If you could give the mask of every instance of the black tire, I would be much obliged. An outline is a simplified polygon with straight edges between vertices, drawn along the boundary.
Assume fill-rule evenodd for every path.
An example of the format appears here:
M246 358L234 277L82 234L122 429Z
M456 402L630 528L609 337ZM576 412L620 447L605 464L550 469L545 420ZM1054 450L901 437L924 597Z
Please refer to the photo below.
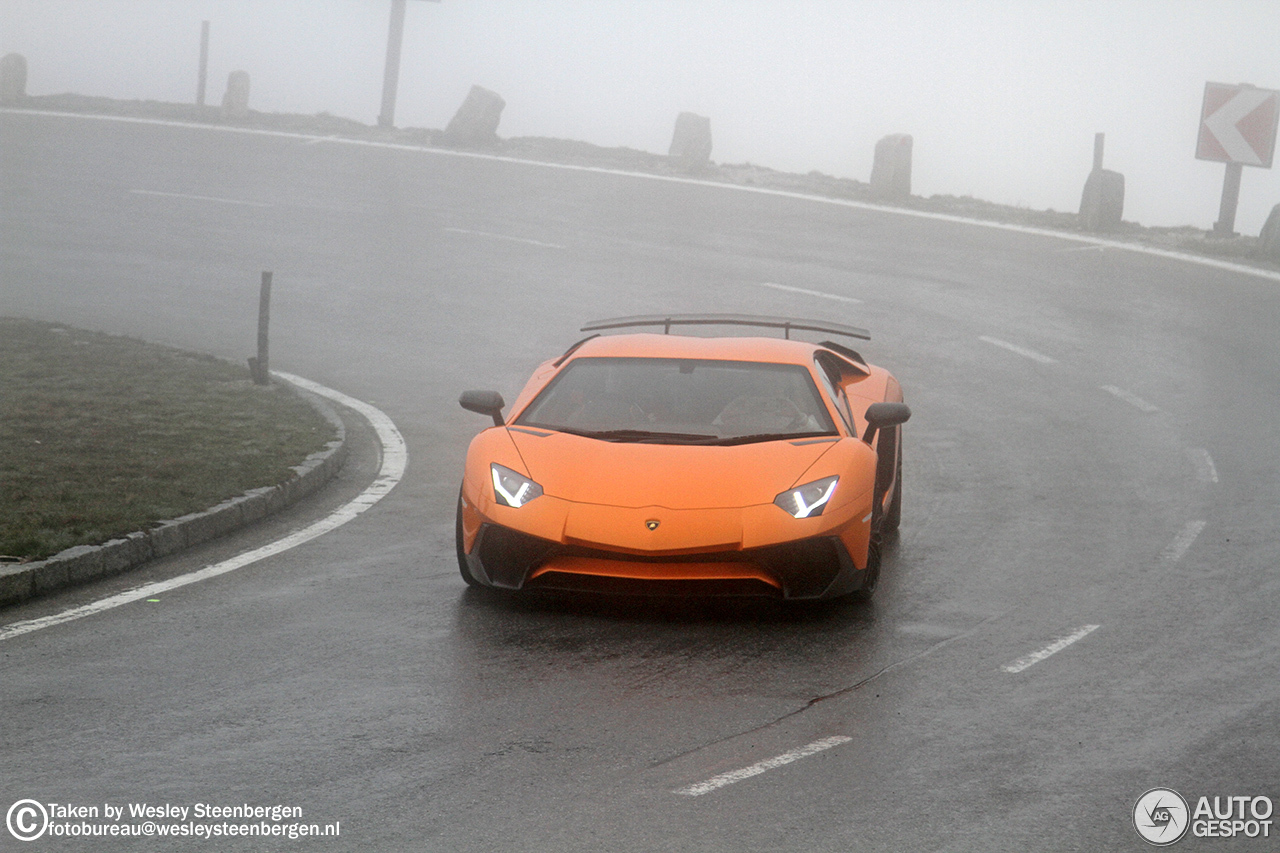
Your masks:
M902 453L901 442L898 442L895 478L895 491L888 510L885 515L882 527L884 534L888 535L897 533L901 522L903 485L902 474Z
M880 579L881 555L880 539L877 535L873 534L868 550L867 572L862 587L850 594L851 599L858 602L869 602L874 595Z
M476 587L483 586L470 570L464 547L462 512L462 498L460 493L457 506L455 534L458 564L461 577L469 586Z

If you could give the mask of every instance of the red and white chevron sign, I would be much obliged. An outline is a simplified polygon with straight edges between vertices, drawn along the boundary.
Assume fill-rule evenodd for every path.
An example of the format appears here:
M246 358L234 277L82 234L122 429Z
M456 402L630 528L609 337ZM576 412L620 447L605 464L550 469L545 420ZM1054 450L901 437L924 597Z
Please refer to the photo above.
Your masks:
M1196 155L1199 159L1271 168L1276 140L1277 122L1280 117L1280 92L1243 85L1211 83L1206 83Z

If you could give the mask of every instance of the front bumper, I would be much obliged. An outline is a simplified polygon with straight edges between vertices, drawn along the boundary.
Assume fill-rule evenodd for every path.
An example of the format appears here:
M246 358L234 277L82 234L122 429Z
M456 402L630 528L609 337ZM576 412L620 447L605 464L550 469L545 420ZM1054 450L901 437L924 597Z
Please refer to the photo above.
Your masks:
M563 589L645 595L710 595L765 596L788 599L816 599L840 596L861 589L868 572L857 569L843 540L836 536L822 536L755 548L679 555L645 556L546 540L487 521L482 524L466 558L472 574L484 584L505 589Z

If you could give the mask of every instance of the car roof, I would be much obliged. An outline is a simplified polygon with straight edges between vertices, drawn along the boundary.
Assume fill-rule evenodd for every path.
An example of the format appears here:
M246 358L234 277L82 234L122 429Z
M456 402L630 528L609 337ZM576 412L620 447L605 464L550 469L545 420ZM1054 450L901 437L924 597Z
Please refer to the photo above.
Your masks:
M817 344L789 339L761 337L700 337L672 334L635 333L600 336L586 340L572 352L570 358L590 357L637 358L685 358L744 361L787 364L810 365L816 350L824 348Z

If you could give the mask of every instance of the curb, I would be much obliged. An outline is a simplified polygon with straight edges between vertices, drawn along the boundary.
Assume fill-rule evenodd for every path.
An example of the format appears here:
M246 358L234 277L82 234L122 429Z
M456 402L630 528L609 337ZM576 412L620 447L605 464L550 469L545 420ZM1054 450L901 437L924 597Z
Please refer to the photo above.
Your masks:
M151 529L132 533L96 546L74 546L44 560L11 566L0 566L0 607L24 602L66 588L123 573L154 559L170 555L237 530L279 512L318 490L336 475L345 461L348 449L344 424L332 407L320 398L286 382L287 386L308 401L337 431L337 437L328 442L325 449L311 454L293 468L295 476L279 485L254 489L224 501L206 510L159 522Z

